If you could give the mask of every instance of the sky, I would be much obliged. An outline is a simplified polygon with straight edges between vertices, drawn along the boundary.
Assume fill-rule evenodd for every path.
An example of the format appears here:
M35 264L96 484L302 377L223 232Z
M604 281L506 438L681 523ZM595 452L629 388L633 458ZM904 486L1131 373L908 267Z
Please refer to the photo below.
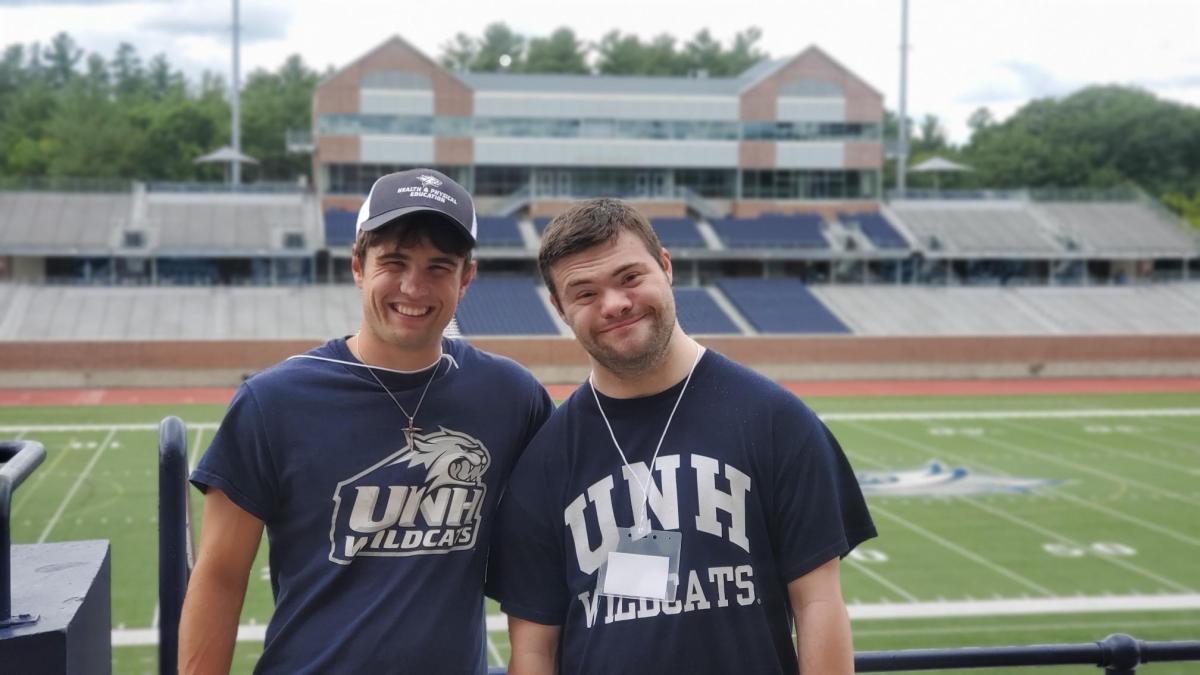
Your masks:
M525 36L543 36L564 25L592 43L613 29L647 38L666 32L684 41L705 27L726 45L738 31L755 25L764 31L760 45L773 59L792 55L815 43L884 94L886 107L899 108L901 0L737 0L514 0L492 1L352 0L241 0L242 75L256 68L276 69L289 54L300 53L309 65L320 70L345 65L393 35L399 35L434 58L457 32L478 36L489 23L503 21ZM1064 95L1090 84L1135 84L1167 99L1200 106L1200 0L909 0L908 110L911 116L938 115L953 142L964 143L970 135L965 121L976 108L986 106L1001 120L1032 99ZM194 79L205 70L230 73L230 21L233 3L220 0L0 0L0 44L46 42L58 32L68 32L85 50L111 57L120 42L133 43L145 60L159 52Z

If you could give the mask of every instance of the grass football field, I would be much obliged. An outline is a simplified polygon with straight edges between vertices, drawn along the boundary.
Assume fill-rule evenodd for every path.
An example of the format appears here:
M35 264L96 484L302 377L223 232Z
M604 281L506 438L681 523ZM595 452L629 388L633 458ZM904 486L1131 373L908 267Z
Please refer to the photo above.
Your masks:
M869 476L868 500L880 534L843 561L843 590L851 611L856 649L864 650L1094 641L1116 631L1147 640L1200 639L1200 394L1156 394L1033 395L986 397L893 397L808 399L840 440L857 472ZM203 452L223 411L223 406L174 406L38 407L0 409L0 436L38 440L48 449L47 460L16 493L12 525L14 544L103 538L112 542L114 673L157 673L154 627L158 622L156 552L157 422L172 413L188 422L191 462ZM261 634L272 613L264 540L252 574L233 671L248 674L261 650ZM504 618L489 604L490 654L495 665L507 660ZM1200 673L1200 663L1143 665L1149 675ZM1096 668L1079 666L969 672L1090 673ZM193 513L201 514L197 493Z

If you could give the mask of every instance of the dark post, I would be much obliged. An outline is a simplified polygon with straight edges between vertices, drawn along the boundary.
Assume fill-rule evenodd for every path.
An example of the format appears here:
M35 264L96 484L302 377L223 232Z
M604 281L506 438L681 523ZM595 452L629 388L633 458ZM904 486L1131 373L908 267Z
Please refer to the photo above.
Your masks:
M1135 675L1137 666L1142 662L1143 643L1125 634L1112 634L1097 643L1101 650L1102 660L1101 665L1105 666L1105 675Z
M0 441L0 628L36 622L39 617L31 614L12 615L12 572L10 552L11 539L10 528L10 519L13 493L44 459L46 454L42 444L30 441Z
M177 673L178 635L182 606L193 562L187 475L187 441L185 424L177 417L169 416L161 420L159 432L159 593L160 613L159 636L159 668L162 675Z

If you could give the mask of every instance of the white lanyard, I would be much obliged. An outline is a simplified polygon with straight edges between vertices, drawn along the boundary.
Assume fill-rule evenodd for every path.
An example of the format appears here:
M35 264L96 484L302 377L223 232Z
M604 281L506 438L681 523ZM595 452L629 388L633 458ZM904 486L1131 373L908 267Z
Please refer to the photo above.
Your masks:
M588 382L593 394L594 399L607 428L613 443L625 467L641 489L641 502L639 510L634 512L635 528L648 529L648 515L646 511L649 497L648 492L649 485L653 478L653 473L657 456L676 412L696 367L705 351L704 347L698 346L697 353L695 358L668 418L649 464L646 481L642 481L630 466L599 400L593 380L593 375L589 374Z

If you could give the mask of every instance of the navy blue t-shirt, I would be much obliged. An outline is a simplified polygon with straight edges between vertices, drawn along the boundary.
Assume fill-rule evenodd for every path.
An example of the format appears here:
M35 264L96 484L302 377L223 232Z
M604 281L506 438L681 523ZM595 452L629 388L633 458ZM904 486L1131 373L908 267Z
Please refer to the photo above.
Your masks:
M239 389L210 447L190 478L199 488L218 487L237 505L265 523L270 546L270 576L276 604L256 673L361 673L370 672L473 673L485 671L482 587L495 507L518 456L554 407L543 387L516 362L480 351L460 340L443 340L444 355L416 416L416 448L407 448L404 415L365 367L295 357L252 377ZM406 374L375 369L377 375L408 411L412 413L433 371ZM313 356L358 363L341 338L308 352Z
M635 481L642 479L684 382L653 396L631 399L599 398L614 433L636 476L625 470L588 384L584 384L553 415L523 454L503 498L486 587L507 614L543 624L561 626L560 659L562 673L796 673L787 584L876 534L852 469L832 434L796 396L746 368L710 351L698 362L656 460L648 510L653 529L680 532L679 586L674 602L597 596L597 570L616 545L617 528L634 526L631 498L642 495Z

